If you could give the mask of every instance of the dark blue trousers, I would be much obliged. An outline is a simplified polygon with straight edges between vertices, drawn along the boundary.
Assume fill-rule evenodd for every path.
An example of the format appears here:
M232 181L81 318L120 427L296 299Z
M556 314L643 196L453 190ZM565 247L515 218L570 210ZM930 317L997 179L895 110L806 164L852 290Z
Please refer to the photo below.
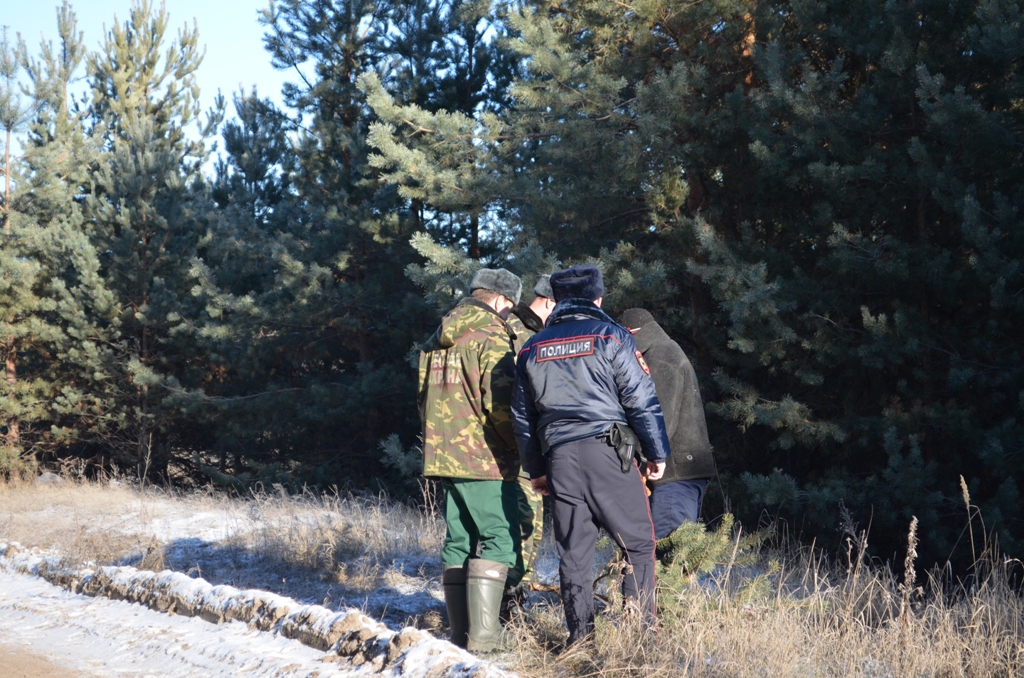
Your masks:
M589 438L562 444L551 451L547 484L551 492L555 534L560 563L559 571L562 600L571 643L584 639L594 632L593 567L599 528L603 527L622 549L630 569L623 578L622 588L624 597L636 599L647 617L653 622L655 615L655 568L654 537L643 478L635 464L628 473L623 473L614 449L602 440Z
M696 522L698 517L702 500L708 484L708 478L676 481L654 485L650 499L650 507L656 539L662 539L669 535L685 521Z

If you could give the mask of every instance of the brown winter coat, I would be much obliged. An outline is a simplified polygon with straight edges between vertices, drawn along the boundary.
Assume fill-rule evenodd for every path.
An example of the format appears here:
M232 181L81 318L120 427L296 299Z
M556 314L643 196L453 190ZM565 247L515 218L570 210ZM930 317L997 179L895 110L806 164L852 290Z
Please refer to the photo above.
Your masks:
M703 406L694 369L679 344L671 339L656 322L649 322L632 336L649 367L663 412L672 452L667 462L665 474L655 485L668 482L712 477L716 472L708 435Z

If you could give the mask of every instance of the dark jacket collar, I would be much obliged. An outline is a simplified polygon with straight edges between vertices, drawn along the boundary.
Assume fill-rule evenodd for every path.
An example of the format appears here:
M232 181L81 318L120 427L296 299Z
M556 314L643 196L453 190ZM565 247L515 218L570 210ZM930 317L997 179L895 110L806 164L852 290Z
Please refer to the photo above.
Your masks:
M650 322L645 325L633 335L634 340L641 353L645 353L653 346L660 343L671 341L671 339L660 325L656 322Z
M517 306L513 308L512 313L518 317L526 328L536 333L540 331L544 328L544 323L536 313L532 311L529 305L521 301Z
M590 319L603 321L616 325L615 321L591 301L580 298L569 298L557 303L547 321L547 327L559 322L573 320Z

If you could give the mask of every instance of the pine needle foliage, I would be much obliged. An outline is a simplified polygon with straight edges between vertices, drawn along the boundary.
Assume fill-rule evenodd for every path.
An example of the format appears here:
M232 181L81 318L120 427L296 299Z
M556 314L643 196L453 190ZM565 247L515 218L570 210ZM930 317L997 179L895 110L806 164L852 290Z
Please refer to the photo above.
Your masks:
M57 11L57 42L44 41L34 53L23 43L19 65L24 79L23 89L32 102L10 206L10 236L0 257L21 269L16 275L8 268L2 276L6 299L2 304L13 326L16 350L8 356L14 371L15 397L5 402L4 411L15 413L20 441L18 452L29 469L37 460L50 461L73 445L83 452L104 440L119 424L121 413L110 407L111 348L120 337L115 299L104 280L98 251L90 237L82 202L91 187L90 171L100 159L100 140L89 131L89 112L71 97L70 89L83 75L86 53L73 11L66 1Z
M194 317L199 311L191 296L188 269L210 220L210 203L201 171L210 151L207 145L223 117L216 109L202 120L195 74L202 60L197 29L185 27L170 39L170 17L163 5L158 9L148 0L133 1L128 17L108 30L101 51L88 55L93 131L102 141L102 158L90 167L90 191L82 205L91 228L90 239L101 255L101 276L115 297L120 328L107 407L123 417L105 442L115 463L131 468L139 477L166 476L176 436L173 431L180 412L167 398L182 388L194 358L192 347L177 330L182 318ZM190 138L185 129L196 124L198 139Z
M403 272L418 259L416 248L427 245L413 236L464 229L464 205L445 215L426 211L420 200L381 181L368 143L376 118L356 80L362 73L388 85L399 101L426 107L442 115L453 109L493 108L510 64L482 34L491 32L495 18L483 3L403 1L380 4L354 0L275 2L260 15L267 32L265 42L274 64L298 75L284 90L285 105L279 108L254 93L234 97L238 120L224 127L225 150L213 191L220 210L191 265L192 293L205 312L186 328L212 363L199 392L181 393L177 403L213 434L199 440L198 476L233 477L249 485L260 481L260 473L288 475L293 488L342 482L405 494L416 487L382 450L403 449L414 442L419 426L413 399L415 371L406 364L408 352L431 332L444 309L430 305Z
M725 513L716 529L709 531L703 522L685 522L669 535L656 543L658 551L662 553L661 562L663 567L659 571L659 582L671 589L685 584L691 584L702 575L708 574L720 566L741 567L749 565L756 561L758 553L757 549L771 533L771 527L747 534L735 526L735 517Z
M774 528L770 525L755 532L744 534L731 514L724 514L715 530L709 532L703 523L686 522L665 538L657 542L657 549L661 554L661 566L658 571L659 603L661 614L672 616L681 614L679 602L689 588L698 584L702 578L717 572L727 587L733 587L736 600L740 605L764 598L770 594L781 568L779 560L774 558L765 560L759 547L774 534Z

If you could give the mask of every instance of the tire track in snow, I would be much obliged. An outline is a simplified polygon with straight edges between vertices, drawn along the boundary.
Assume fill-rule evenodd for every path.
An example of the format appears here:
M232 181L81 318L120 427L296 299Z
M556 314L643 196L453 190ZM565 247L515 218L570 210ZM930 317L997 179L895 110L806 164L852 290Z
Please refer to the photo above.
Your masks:
M214 626L198 618L165 615L136 604L75 594L50 584L39 578L0 571L0 635L8 646L22 647L60 667L85 675L131 678L155 677L182 678L200 675L215 678L234 676L279 676L283 678L303 678L359 675L363 672L323 662L324 653L277 635L252 630L237 621Z

